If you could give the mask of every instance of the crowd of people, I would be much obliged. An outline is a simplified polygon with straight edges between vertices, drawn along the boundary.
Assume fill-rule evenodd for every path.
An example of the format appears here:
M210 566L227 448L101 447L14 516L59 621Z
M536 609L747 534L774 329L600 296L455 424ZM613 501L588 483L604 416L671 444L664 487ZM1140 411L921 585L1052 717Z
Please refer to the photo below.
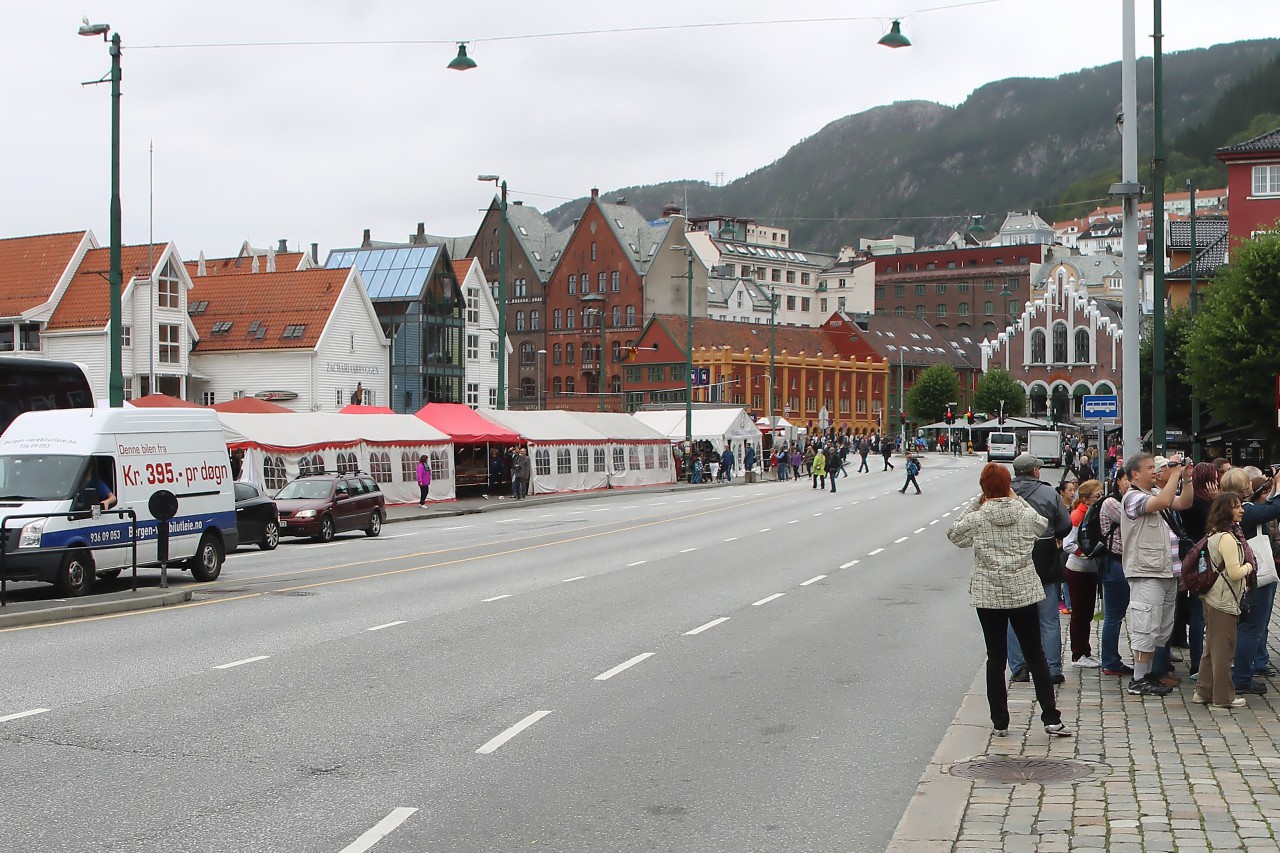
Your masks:
M1280 553L1280 473L1255 467L1235 468L1225 458L1191 465L1178 453L1165 457L1140 452L1121 462L1118 448L1110 448L1100 464L1096 451L1068 443L1063 456L1064 474L1056 489L1040 479L1041 460L1024 452L1013 461L1012 472L996 462L985 466L979 480L981 494L966 506L947 534L957 546L974 549L969 601L977 611L987 650L986 679L992 725L997 736L1008 733L1006 665L1011 671L1009 683L1033 681L1046 732L1059 736L1071 736L1055 704L1054 685L1064 682L1060 611L1069 611L1068 644L1071 665L1126 679L1126 693L1146 697L1166 697L1182 683L1174 664L1186 663L1193 686L1192 702L1228 709L1245 707L1247 694L1266 694L1267 686L1261 677L1275 675L1266 646L1277 585L1276 555ZM1091 630L1099 597L1102 614L1097 656L1093 654ZM1119 640L1122 627L1127 627L1132 663L1122 660Z

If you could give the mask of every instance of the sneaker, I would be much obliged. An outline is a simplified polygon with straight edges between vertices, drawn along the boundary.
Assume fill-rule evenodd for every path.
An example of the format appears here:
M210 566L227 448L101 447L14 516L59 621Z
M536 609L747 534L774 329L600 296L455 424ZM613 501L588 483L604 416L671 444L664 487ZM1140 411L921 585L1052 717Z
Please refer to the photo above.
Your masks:
M1061 673L1057 673L1052 676L1052 680L1055 685L1059 685L1065 683L1065 676Z
M1231 703L1217 704L1212 707L1227 709L1233 709L1242 708L1247 706L1247 701L1243 696L1238 696Z
M994 728L993 731L993 736L1002 738L1007 737L1008 733L1008 728Z
M1210 704L1210 699L1204 697L1198 690L1193 692L1191 699L1193 703L1201 705L1206 705Z
M1101 668L1101 662L1096 658L1090 655L1086 655L1073 661L1071 665L1083 668Z
M1067 738L1073 736L1073 732L1063 723L1059 723L1054 725L1044 725L1045 732L1057 737Z
M1127 693L1131 695L1144 696L1155 696L1162 697L1167 695L1172 692L1172 688L1164 685L1148 677L1140 681L1131 679L1127 687Z
M1119 668L1103 668L1101 671L1103 675L1114 676L1131 676L1134 672L1131 667L1122 664Z
M1280 672L1273 665L1267 665L1264 669L1256 671L1254 675L1259 675L1269 677L1276 677Z
M1246 686L1236 688L1236 692L1240 694L1266 695L1267 691L1267 685L1255 679Z
M1026 683L1031 681L1029 671L1021 670L1020 671L1013 673L1009 679L1010 683Z

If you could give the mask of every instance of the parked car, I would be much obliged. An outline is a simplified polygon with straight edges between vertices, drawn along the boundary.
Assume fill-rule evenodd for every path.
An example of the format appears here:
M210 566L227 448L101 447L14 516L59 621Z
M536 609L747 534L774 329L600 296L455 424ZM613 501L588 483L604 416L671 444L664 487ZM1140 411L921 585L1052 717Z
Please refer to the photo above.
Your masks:
M1017 456L1020 451L1016 434L1009 432L993 432L988 438L987 461L1003 461L1012 462Z
M275 495L281 535L309 536L323 542L331 541L336 533L352 530L362 530L370 537L378 536L385 520L385 498L377 484L369 475L361 473L351 474L319 473L295 478Z
M253 485L238 482L234 484L235 494L235 506L240 544L257 544L264 552L277 548L280 536L279 516L276 503Z

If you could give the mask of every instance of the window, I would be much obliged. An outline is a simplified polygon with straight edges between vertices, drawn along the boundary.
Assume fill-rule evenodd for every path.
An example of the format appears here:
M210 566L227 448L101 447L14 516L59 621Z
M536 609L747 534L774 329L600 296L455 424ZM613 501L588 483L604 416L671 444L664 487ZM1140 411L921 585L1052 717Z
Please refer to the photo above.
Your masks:
M584 446L577 449L577 469L578 473L589 473L590 450Z
M263 479L265 490L273 494L283 488L287 480L287 476L283 457L267 455L264 459L263 468Z
M1081 328L1076 331L1074 337L1074 362L1080 364L1087 364L1091 361L1090 354L1090 341L1089 334L1087 329Z
M881 285L877 285L875 288L875 299L883 299L886 295L886 290L885 286Z
M944 283L936 283L936 293L939 295L945 295L947 292L947 285Z
M530 310L529 319L529 330L536 331L540 330L540 311L536 310Z
M625 450L621 447L616 446L613 448L612 461L612 467L615 472L625 471L626 467Z
M470 286L467 290L466 300L467 306L467 314L466 323L474 325L479 323L479 288Z
M793 284L796 282L796 275L795 271L791 270L786 270L785 277L786 283Z
M496 408L497 404L497 388L492 386L489 390L489 400L488 404L490 408Z
M491 361L497 361L499 349L498 348L498 342L494 340L490 342L490 357Z
M846 307L846 297L842 296L837 298L837 306L840 311L844 311ZM825 307L823 310L825 311Z
M1068 362L1067 341L1067 329L1065 323L1056 323L1053 327L1053 359L1054 363L1063 364Z
M432 451L429 456L429 465L431 469L433 481L438 480L446 480L451 479L451 471L448 451Z
M406 451L401 453L401 482L416 482L418 458L418 454Z
M526 341L521 344L520 351L520 363L523 365L534 365L536 354L535 345L531 342Z
M590 257L593 262L597 259L597 244L592 241L590 249Z
M550 451L545 449L539 449L534 452L535 474L539 476L550 476L551 472L550 461Z
M528 297L528 289L527 278L518 278L513 281L515 297Z
M806 272L801 272L801 285L809 285L811 281L810 273Z
M571 308L566 310L565 318L566 317L565 329L573 329L576 325L576 316L575 309Z
M808 297L801 297L801 312L809 312L811 308L811 299Z
M602 446L593 447L593 466L592 470L596 473L604 473L606 466L606 449Z
M526 316L524 311L517 311L516 314L515 331L524 331L526 327Z
M994 292L994 281L990 279L984 280L984 291L989 292Z
M641 470L640 454L639 449L636 445L628 445L628 466L630 470Z
M389 453L382 451L376 451L370 454L370 472L375 482L380 483L390 483L393 481L392 474L392 467Z
M626 308L626 318L625 322L627 326L634 326L636 323L636 310L634 305L628 305Z
M665 365L649 365L647 368L647 381L652 382L661 382L665 380Z
M466 338L466 356L468 360L478 360L479 346L479 334L468 334Z
M160 324L158 328L159 345L158 350L158 361L163 364L181 364L180 352L181 346L180 326L172 324Z
M211 406L215 404L216 400L216 393L211 391L204 391L201 396L201 404L205 406Z
M577 291L577 274L572 274L568 276L568 293L573 296Z
M572 342L565 344L565 364L570 365L575 364L575 346Z
M781 270L777 268L773 268L770 272L770 280L773 282L781 282Z
M828 298L820 298L819 303L819 311L821 314L826 315L828 308Z
M553 312L553 321L552 330L559 330L563 328L563 315L561 309L555 309Z
M552 364L558 365L562 363L562 356L563 356L561 344L557 344L553 345L552 354Z
M612 309L612 325L616 328L622 324L622 306L616 304Z
M669 448L665 446L662 446L657 449L658 463L659 469L665 469L669 468L670 462L670 452Z
M607 284L607 273L603 271L598 273L597 280L597 289L598 293L605 293Z
M1280 165L1259 165L1252 168L1252 194L1257 196L1280 195Z
M563 389L562 378L558 376L552 379L552 395L558 397L563 395Z
M1043 364L1045 361L1046 349L1046 340L1044 330L1037 329L1032 332L1030 340L1031 347L1030 364Z
M968 302L961 302L958 306L958 314L961 316L968 316L970 307Z
M520 396L524 399L534 399L537 395L537 388L534 379L526 377L521 379L520 384Z
M936 307L936 316L939 318L944 318L948 316L948 312L947 305L943 304L938 304Z
M970 284L967 282L961 282L957 284L957 293L968 293L970 290Z
M622 349L620 341L612 341L612 360L616 363L622 361Z
M992 301L984 301L984 310L983 312L985 316L993 316L994 312L994 305Z
M171 260L158 277L156 282L157 302L157 307L176 309L180 307L180 296L179 292L180 278Z
M817 398L813 396L806 396L806 411L816 411L818 407L817 406Z
M915 317L923 319L926 315L926 306L922 305L917 305L915 311Z
M620 274L617 270L611 273L610 280L610 291L616 293L620 291Z
M474 409L479 406L479 383L467 383L466 390L466 404Z
M132 345L131 326L125 325L122 328L121 342L123 347L129 347ZM12 350L12 340L10 337L10 346L4 349Z
M557 450L557 474L563 475L573 473L572 467L572 451L567 448L561 448Z
M337 473L344 476L357 473L359 469L357 458L355 452L337 452Z
M575 394L576 390L576 382L575 377L571 376L565 377L565 394L571 396Z
M793 311L796 310L797 302L797 297L793 295L788 295L786 298L786 304L787 310Z
M894 289L895 297L905 297L905 285L901 284L897 284Z
M894 315L899 317L906 316L906 311L904 306L897 306L894 310Z

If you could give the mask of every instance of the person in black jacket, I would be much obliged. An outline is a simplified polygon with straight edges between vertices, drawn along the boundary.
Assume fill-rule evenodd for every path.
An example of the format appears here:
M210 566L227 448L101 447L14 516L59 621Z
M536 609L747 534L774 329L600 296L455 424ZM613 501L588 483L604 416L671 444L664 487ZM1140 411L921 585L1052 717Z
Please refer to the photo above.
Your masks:
M1032 560L1045 590L1045 598L1038 604L1042 646L1055 683L1061 683L1065 680L1062 671L1062 640L1058 605L1063 568L1060 561L1061 541L1072 531L1070 516L1054 488L1039 479L1041 464L1039 458L1023 452L1013 462L1014 477L1012 483L1014 492L1025 500L1049 522L1046 531L1036 543L1032 552ZM1012 682L1030 681L1025 660L1016 636L1009 632L1009 660Z

